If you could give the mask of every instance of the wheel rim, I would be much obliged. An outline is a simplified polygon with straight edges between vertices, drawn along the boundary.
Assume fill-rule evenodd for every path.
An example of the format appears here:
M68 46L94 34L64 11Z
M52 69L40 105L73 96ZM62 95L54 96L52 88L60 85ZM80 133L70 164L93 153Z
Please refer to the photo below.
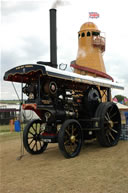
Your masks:
M41 123L39 122L33 122L29 128L28 130L27 139L28 146L30 150L30 151L37 152L38 152L43 148L44 144L45 143L41 140L41 136L40 138L42 132L43 132L41 127Z
M81 134L80 127L79 125L75 123L72 123L68 125L65 129L64 142L64 146L65 150L69 156L75 156L73 155L77 153L76 152L80 149L81 145Z
M104 129L106 138L110 145L111 145L115 144L118 139L120 135L120 124L121 126L120 114L116 106L117 105L113 105L111 106L106 110L104 118Z

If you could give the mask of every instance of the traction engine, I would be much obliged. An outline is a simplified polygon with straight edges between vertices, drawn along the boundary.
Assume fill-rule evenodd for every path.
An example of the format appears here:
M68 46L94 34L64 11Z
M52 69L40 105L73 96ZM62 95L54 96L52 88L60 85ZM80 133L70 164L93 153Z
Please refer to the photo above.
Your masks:
M6 72L4 76L4 80L9 81L22 83L22 93L27 96L27 100L22 105L23 110L32 110L40 117L37 119L31 120L26 126L23 132L23 143L26 150L32 154L40 154L46 150L48 143L58 143L59 149L66 158L73 158L79 154L84 140L89 139L97 138L99 142L102 146L110 147L116 145L119 140L121 128L121 120L119 111L115 103L111 102L111 88L124 89L120 85L109 80L100 76L100 72L98 75L101 77L95 77L88 75L72 72L67 72L57 68L56 38L56 9L50 9L50 44L51 52L50 50L51 62L44 62L40 61L35 64L29 64L18 66Z

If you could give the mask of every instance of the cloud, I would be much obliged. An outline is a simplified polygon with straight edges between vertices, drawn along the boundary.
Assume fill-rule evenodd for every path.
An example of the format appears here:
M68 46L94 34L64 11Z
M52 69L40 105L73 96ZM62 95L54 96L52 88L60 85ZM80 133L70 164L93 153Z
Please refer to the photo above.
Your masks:
M36 1L30 1L32 2L28 1L13 1L9 0L11 1L2 1L1 4L1 8L2 16L7 16L13 14L20 14L22 12L27 12L34 11L40 8L40 4L38 0ZM42 2L44 3L47 1Z
M0 90L3 92L0 92L0 99L8 100L11 99L17 99L18 100L17 96L14 89L12 85L12 82L2 81L0 87L1 87ZM15 87L18 93L19 97L20 99L21 97L21 84L17 83L15 83Z
M116 81L121 84L124 88L124 90L122 90L112 89L112 96L114 96L118 94L125 95L123 96L128 96L128 84L127 84L128 82L127 63L128 60L124 57L114 53L113 53L110 55L105 56L105 61L104 59L106 68L108 74L112 76L114 79L114 81Z
M110 56L106 56L105 59L105 64L107 71L108 75L109 73L110 75L115 77L122 80L125 80L125 82L128 82L127 63L128 62L127 58L121 57L123 56L119 56L116 54L114 54Z
M28 37L23 37L21 40L22 44L19 45L19 47L15 47L11 49L7 50L6 49L2 50L1 57L1 61L2 67L1 65L2 71L2 73L10 68L15 67L13 66L20 65L26 63L30 63L37 62L37 60L42 59L44 55L44 59L48 59L48 55L49 49L48 45L41 41L40 38L34 36L30 36Z
M77 1L73 0L69 0L70 6L59 6L57 12L57 31L58 59L58 63L65 63L69 64L71 61L76 59L78 46L77 32L79 31L80 27L83 23L88 21L88 11L96 11L100 13L100 18L96 20L89 20L97 24L99 30L106 32L106 51L104 55L104 62L108 73L116 80L123 83L128 88L127 84L128 80L127 72L128 70L127 64L128 60L127 50L128 40L128 28L126 27L127 9L127 1L124 1L123 4L119 1L109 1L104 2L101 0L84 2L86 1L84 0ZM48 1L44 0L2 0L2 5L1 9L2 15L2 26L1 30L2 34L2 54L1 52L2 75L3 77L4 72L15 66L27 63L35 63L40 60L45 61L50 61L49 40L49 9L55 1L53 0ZM2 84L4 91L15 92L10 90L9 83ZM128 95L128 89L125 89L125 95ZM113 12L113 8L116 4L116 8ZM10 97L9 94L4 97ZM60 1L64 2L63 0ZM119 90L116 91L120 92Z

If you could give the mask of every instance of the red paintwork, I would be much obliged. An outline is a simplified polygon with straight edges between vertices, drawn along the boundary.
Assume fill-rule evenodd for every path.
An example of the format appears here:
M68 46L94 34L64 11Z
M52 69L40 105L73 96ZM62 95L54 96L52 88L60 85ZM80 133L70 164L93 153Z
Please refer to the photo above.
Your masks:
M114 79L109 75L103 72L93 69L87 67L79 66L76 64L71 64L70 66L76 69L82 70L88 72L95 74L100 77L110 79L108 80L112 80L113 83L114 81Z

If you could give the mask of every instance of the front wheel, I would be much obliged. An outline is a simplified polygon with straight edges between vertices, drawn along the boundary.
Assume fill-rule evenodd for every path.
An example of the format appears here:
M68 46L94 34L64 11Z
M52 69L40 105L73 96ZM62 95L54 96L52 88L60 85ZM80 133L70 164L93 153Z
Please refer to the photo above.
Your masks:
M63 123L61 128L60 129L58 136L58 140L59 148L63 155L67 158L72 158L78 155L80 152L82 144L82 134L81 127L78 121L77 121L73 119L69 120L67 120Z
M26 150L28 152L31 154L39 154L45 151L47 147L48 143L44 142L43 141L41 138L41 133L42 135L43 131L41 127L42 123L42 121L38 119L34 120L33 120L28 123L25 128L23 132L23 143Z

